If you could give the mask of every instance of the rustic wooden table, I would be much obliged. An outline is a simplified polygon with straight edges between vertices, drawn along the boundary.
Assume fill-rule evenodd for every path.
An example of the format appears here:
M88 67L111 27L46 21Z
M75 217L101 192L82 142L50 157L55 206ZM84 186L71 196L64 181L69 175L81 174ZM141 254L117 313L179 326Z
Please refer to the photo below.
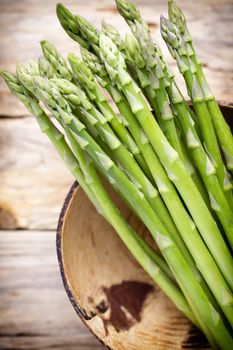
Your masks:
M11 96L6 87L1 80L0 85L0 255L0 349L41 349L46 350L54 348L61 350L84 349L103 349L97 341L83 326L71 306L63 288L58 268L55 244L55 230L60 209L65 196L73 180L47 140L39 131L33 117L28 115L24 107ZM41 55L39 41L46 38L54 43L62 53L66 54L70 51L78 51L78 47L61 29L55 14L56 0L0 0L0 7L0 67L14 71L15 62L23 62ZM232 40L233 34L233 2L228 0L202 0L190 1L180 0L179 2L187 16L188 22L201 58L205 63L207 76L218 99L232 102L233 78L232 64L233 60ZM96 1L92 0L63 0L64 4L72 10L84 15L96 25L104 18L125 32L126 28L124 21L116 12L113 0ZM166 14L166 0L139 0L138 4L151 29L164 48L159 32L159 14ZM166 49L165 50L168 61L174 65Z

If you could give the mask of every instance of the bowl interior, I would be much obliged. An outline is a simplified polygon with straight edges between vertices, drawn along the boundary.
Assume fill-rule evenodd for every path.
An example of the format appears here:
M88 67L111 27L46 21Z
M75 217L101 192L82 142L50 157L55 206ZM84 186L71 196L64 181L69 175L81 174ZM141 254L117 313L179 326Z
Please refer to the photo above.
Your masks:
M69 297L75 309L84 322L103 344L112 349L130 350L181 349L206 348L206 340L176 308L164 294L153 282L135 261L111 227L96 211L81 188L74 184L68 196L63 217L60 234L59 253L63 279ZM107 184L104 185L130 224L153 245L147 230L144 226L119 198Z
M205 349L209 347L204 337L176 308L164 294L153 282L136 262L111 227L96 211L81 188L75 183L72 187L66 199L59 221L57 237L58 256L64 284L68 295L76 311L84 322L98 339L109 349L120 350L193 349ZM108 184L104 183L108 192L128 222L153 246L153 241L144 225L130 210ZM228 121L232 126L232 107L221 106Z

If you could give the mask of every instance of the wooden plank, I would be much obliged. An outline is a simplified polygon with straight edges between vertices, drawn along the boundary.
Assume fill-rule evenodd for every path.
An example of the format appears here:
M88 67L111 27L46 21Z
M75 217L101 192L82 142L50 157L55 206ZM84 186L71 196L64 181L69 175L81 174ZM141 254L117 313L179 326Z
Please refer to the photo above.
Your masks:
M55 229L62 204L67 192L73 181L73 178L68 171L45 135L41 133L36 121L32 116L25 118L8 118L0 119L0 157L1 161L0 170L0 228L4 228L13 229L17 228L42 229Z
M18 232L12 231L8 232L0 231L0 282L0 349L31 350L35 349L40 350L47 350L55 348L58 350L86 350L103 349L103 347L85 327L73 309L70 303L63 287L58 266L55 248L55 232L38 232L24 231Z
M49 0L45 3L38 0L24 0L19 2L15 0L1 0L0 5L0 19L1 23L0 42L0 67L14 71L15 63L37 58L40 54L39 41L45 38L52 41L65 56L70 51L78 52L78 46L66 34L60 26L55 13L55 7L57 0ZM233 74L232 66L233 52L231 48L233 32L232 22L233 18L233 3L228 0L202 0L192 1L180 0L179 3L182 7L187 17L190 29L193 35L196 47L200 57L206 63L206 73L214 92L218 99L231 101L231 94ZM126 30L126 25L115 9L114 0L102 0L101 2L80 0L78 4L72 0L64 0L64 4L73 11L84 16L94 24L99 26L100 21L104 18L118 28L123 34ZM165 48L159 33L159 17L161 13L167 14L167 3L163 0L138 0L137 3L145 19L150 23L153 33L161 45ZM9 93L5 85L0 81L0 115L19 116L25 114L25 109ZM173 62L166 48L164 53L169 62ZM180 76L179 82L183 81Z

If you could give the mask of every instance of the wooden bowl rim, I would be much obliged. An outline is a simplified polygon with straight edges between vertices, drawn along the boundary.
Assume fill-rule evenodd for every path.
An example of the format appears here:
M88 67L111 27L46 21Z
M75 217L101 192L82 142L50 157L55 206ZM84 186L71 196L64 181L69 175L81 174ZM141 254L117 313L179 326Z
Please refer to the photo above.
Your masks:
M98 340L98 341L104 345L104 347L110 350L113 350L104 343L103 339L97 336L86 321L88 320L80 307L78 302L72 292L67 280L63 263L62 252L62 241L63 223L65 222L66 214L72 200L80 188L78 183L76 180L72 185L64 201L59 217L57 228L56 240L56 244L57 256L61 275L64 287L66 292L73 307L83 323L89 330Z
M72 185L64 201L59 217L56 233L56 244L57 256L61 275L64 287L71 303L75 310L78 315L84 324L89 330L99 341L105 348L111 350L115 350L111 348L94 332L86 321L88 320L80 307L69 286L65 272L62 255L62 238L63 226L66 217L67 211L73 198L79 189L80 188L76 180ZM218 101L219 106L228 109L233 109L233 103L224 101Z

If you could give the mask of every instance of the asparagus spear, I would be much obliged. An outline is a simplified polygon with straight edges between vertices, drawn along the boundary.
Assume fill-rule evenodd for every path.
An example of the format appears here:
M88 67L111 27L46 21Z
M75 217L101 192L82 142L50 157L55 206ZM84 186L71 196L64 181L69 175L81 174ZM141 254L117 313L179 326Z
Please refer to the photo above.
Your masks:
M201 62L197 58L190 33L187 27L185 16L181 10L173 0L168 1L169 16L169 20L177 26L179 33L189 48L189 52L192 53L190 58L195 66L197 73L198 80L200 85L214 124L215 131L217 135L218 141L224 154L225 161L228 169L231 170L233 169L233 139L231 131L222 114L218 104L212 92L211 91L203 71Z
M226 338L229 343L231 341L218 313L218 320L217 324L210 314L211 310L215 310L208 300L205 294L192 274L190 269L186 262L160 221L152 210L147 201L127 178L103 152L93 140L91 139L81 123L74 122L74 117L69 113L69 109L65 100L64 101L49 83L41 78L33 78L37 93L54 115L76 134L76 139L79 143L99 165L108 176L115 180L115 186L118 186L122 194L138 212L145 222L150 227L151 232L165 257L170 263L179 283L183 283L181 287L184 293L189 296L191 306L195 315L202 316L198 320L207 332L213 332L213 336L217 339L222 348L226 348ZM179 272L182 265L183 273ZM188 289L187 286L187 279L188 281ZM197 293L200 296L197 298ZM204 303L201 302L205 299ZM200 308L200 303L202 304Z
M179 68L183 73L189 93L192 97L194 107L199 118L202 134L204 138L205 146L209 154L215 165L219 181L225 191L225 195L227 199L228 203L233 211L233 199L232 192L229 192L229 179L232 184L232 180L225 167L222 160L211 118L200 86L197 79L195 66L193 65L190 66L191 61L185 43L176 31L176 27L168 21L162 18L161 23L162 23L161 27L163 27L162 31L164 38L167 36L165 32L168 26L169 27L178 44L177 44L179 48L175 49L171 46L176 44L171 45L167 42L167 45L170 45L170 51L175 56L178 61L180 66ZM177 37L182 43L181 47L177 39ZM210 152L208 151L213 150Z
M218 229L213 219L200 194L183 165L178 154L171 146L162 132L154 118L147 104L135 83L125 69L125 63L123 57L114 44L109 38L101 34L100 39L100 46L106 68L110 76L117 82L128 101L136 117L142 126L145 133L150 141L162 164L173 176L173 182L180 193L190 212L203 238L222 272L229 284L232 285L232 272L228 271L233 269L232 258ZM224 257L227 261L223 262Z
M68 136L73 148L74 156L67 144L62 133L55 127L38 103L37 99L33 96L23 87L15 76L5 71L0 73L5 80L13 94L25 105L29 112L34 114L40 127L42 132L46 134L49 138L73 175L85 192L90 200L97 209L112 225L132 254L150 276L170 298L178 308L180 304L182 310L186 310L187 317L193 318L191 311L183 296L177 286L170 278L172 278L171 272L167 265L158 253L150 248L150 247L125 221L116 208L107 194L92 164L83 160L85 160L83 152L75 141L73 135L67 130ZM112 215L112 211L115 211L115 215ZM117 222L121 221L119 226ZM118 218L118 221L113 218Z

